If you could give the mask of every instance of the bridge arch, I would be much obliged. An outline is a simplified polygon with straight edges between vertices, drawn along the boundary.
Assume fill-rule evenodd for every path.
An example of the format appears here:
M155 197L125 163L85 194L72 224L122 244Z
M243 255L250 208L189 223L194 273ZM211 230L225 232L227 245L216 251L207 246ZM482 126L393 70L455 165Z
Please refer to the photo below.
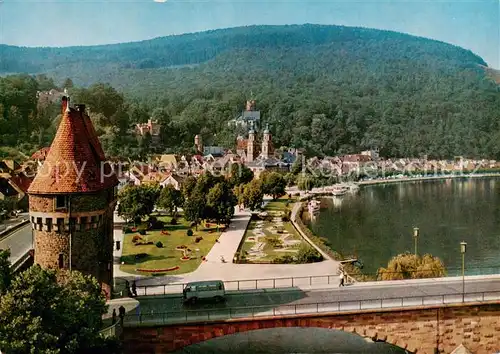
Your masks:
M341 332L355 336L361 341L365 338L369 338L372 342L382 342L396 346L403 350L407 349L407 345L402 344L398 345L398 341L390 336L386 336L378 337L375 332L373 336L365 330L359 331L355 328L337 328L328 324L323 322L309 323L306 326L298 321L287 321L273 322L273 326L268 325L258 328L247 326L243 327L225 326L220 326L215 330L207 328L200 336L195 335L191 336L181 343L173 350L177 350L194 345L209 341L214 339L227 337L245 333L257 332L275 329L293 329L291 328L323 329L331 332L332 334ZM294 332L290 336L296 335L299 333ZM285 340L289 340L291 338L285 336ZM186 330L185 326L182 330ZM399 345L405 345L403 347Z

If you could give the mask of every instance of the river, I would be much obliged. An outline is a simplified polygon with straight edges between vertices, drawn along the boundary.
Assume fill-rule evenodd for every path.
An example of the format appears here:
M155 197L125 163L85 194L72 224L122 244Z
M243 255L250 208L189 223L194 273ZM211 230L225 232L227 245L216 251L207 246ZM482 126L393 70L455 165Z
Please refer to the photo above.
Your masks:
M460 241L468 242L465 257L466 275L500 273L500 178L476 178L429 181L420 181L364 186L357 193L323 199L321 213L308 225L315 234L328 239L332 248L344 255L354 255L363 261L365 273L375 274L379 267L385 267L390 258L406 251L414 252L413 227L419 227L418 254L429 253L442 259L450 276L461 274L461 264Z

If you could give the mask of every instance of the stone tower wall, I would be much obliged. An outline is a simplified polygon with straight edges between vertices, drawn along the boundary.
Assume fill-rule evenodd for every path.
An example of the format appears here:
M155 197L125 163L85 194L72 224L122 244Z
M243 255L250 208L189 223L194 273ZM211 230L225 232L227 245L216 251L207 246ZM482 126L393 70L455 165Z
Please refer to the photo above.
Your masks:
M55 195L38 196L34 195L30 196L30 217L34 235L35 262L45 268L60 269L61 254L63 268L69 269L70 255L70 237L71 239L71 269L96 277L106 292L110 294L112 279L113 251L113 215L115 199L111 190L104 190L98 193L75 195L71 195L71 221L68 208L55 208Z

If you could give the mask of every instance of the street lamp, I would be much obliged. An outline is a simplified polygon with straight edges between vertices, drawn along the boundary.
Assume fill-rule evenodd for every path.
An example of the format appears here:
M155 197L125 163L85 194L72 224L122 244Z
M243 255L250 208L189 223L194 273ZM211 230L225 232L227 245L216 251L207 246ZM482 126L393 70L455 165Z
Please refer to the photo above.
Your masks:
M414 227L413 230L414 245L415 251L415 256L417 256L417 242L419 235L419 229L418 227Z
M464 241L463 240L460 244L460 249L462 257L462 302L464 302L465 292L465 256L467 243Z

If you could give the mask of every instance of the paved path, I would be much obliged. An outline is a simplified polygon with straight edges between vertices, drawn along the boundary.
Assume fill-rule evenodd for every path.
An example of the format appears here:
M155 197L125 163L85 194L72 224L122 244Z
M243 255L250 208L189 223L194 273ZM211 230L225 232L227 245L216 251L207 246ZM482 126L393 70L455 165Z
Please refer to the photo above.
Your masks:
M200 302L189 306L183 305L180 295L174 295L158 297L138 297L139 305L133 313L129 313L125 321L134 326L137 322L163 323L177 323L189 321L196 321L266 315L278 315L300 313L333 312L381 308L395 308L415 306L458 303L462 303L462 278L440 278L434 279L380 282L374 284L364 283L358 283L343 288L333 285L326 289L262 289L254 291L228 292L226 303ZM465 302L490 301L500 301L500 276L472 276L466 278L465 287Z
M0 241L0 249L10 249L11 253L10 260L11 264L15 263L29 251L32 247L32 231L31 224L28 223L27 225L18 229L7 236Z

